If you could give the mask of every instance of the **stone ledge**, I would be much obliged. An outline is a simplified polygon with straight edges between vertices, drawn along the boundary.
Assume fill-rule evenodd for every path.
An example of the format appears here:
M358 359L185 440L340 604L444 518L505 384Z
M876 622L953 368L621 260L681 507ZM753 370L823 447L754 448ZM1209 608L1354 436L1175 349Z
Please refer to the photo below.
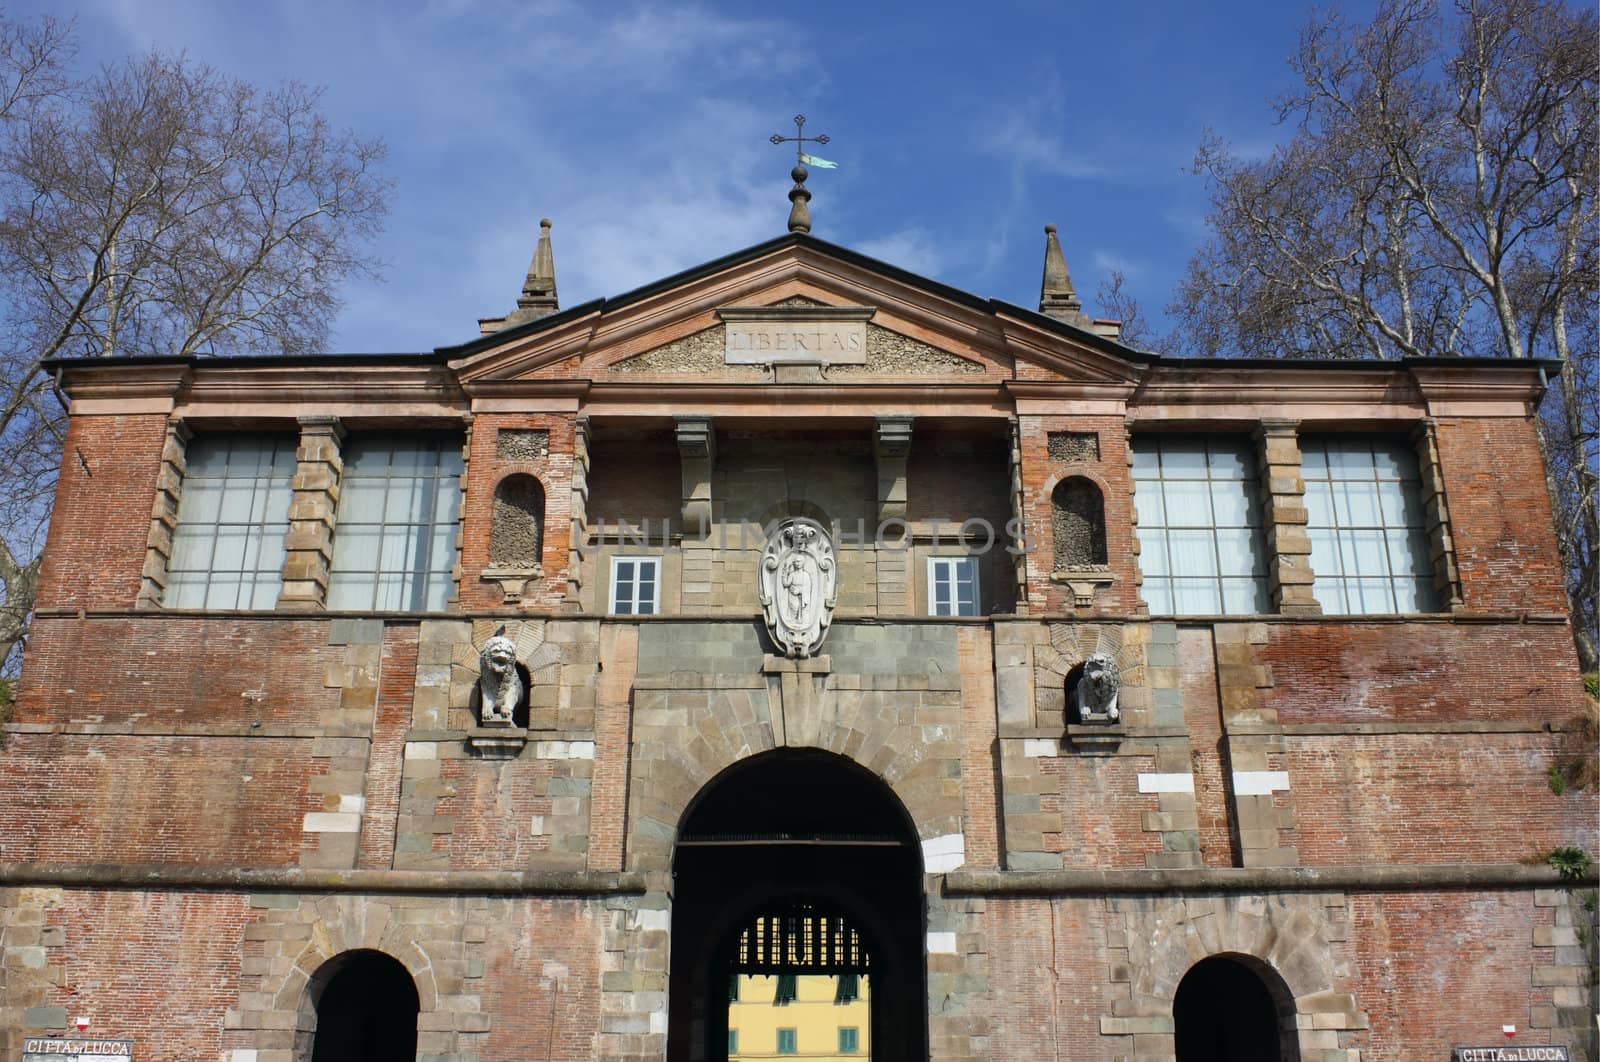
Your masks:
M1579 887L1600 885L1600 870L1594 870L1582 881L1564 881L1553 867L1512 863L1508 864L1438 864L1306 867L1188 868L1121 870L1074 869L1042 871L953 871L943 876L943 895L955 897L1006 896L1048 896L1200 892L1361 891L1370 892L1457 889Z
M139 864L91 864L0 862L0 887L41 886L173 891L249 891L253 892L496 895L572 895L643 894L646 890L645 875L638 872L608 872L581 870L519 871L433 871L192 867Z
M1342 723L1285 724L1264 728L1247 725L1231 728L1229 733L1242 736L1282 736L1443 735L1537 734L1565 732L1577 729L1548 722L1537 723L1487 720L1470 722Z
M80 736L129 736L159 738L249 738L312 739L331 737L368 739L370 735L370 727L212 725L200 724L186 726L160 723L122 723L9 723L0 728L0 733L16 734Z

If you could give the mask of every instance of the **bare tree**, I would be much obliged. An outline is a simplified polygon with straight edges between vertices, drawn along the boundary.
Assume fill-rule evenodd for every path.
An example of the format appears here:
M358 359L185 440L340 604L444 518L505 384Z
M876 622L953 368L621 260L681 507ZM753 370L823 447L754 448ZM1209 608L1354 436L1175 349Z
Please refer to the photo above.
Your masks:
M1288 142L1264 160L1240 159L1214 136L1201 143L1195 167L1212 182L1211 236L1194 257L1170 308L1192 353L1339 358L1458 354L1558 358L1562 367L1542 422L1563 559L1571 578L1577 648L1586 671L1597 667L1596 394L1597 184L1600 180L1600 39L1595 10L1550 0L1460 0L1445 10L1434 0L1384 0L1369 25L1352 25L1336 14L1316 18L1303 30L1293 64L1304 88L1277 103L1279 118L1294 129Z
M331 129L319 111L319 92L291 82L266 92L181 57L151 53L78 81L67 77L71 29L50 21L27 24L0 19L0 312L0 485L7 517L0 521L0 663L7 659L25 630L62 437L63 414L41 362L51 358L154 354L296 353L314 350L326 340L341 281L376 270L368 248L384 217L389 185L379 172L384 145Z
M1148 319L1136 297L1126 289L1126 276L1121 270L1112 269L1107 278L1097 286L1097 301L1102 314L1121 323L1119 342L1137 349L1147 349L1155 338Z

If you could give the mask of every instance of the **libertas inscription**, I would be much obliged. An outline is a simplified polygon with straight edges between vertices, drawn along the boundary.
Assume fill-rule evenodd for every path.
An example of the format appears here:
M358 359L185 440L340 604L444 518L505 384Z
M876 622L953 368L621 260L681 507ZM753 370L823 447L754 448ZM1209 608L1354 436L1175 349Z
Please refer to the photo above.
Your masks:
M876 312L872 307L813 306L753 307L723 307L716 312L726 325L725 364L809 363L814 364L864 364L866 359L866 325Z

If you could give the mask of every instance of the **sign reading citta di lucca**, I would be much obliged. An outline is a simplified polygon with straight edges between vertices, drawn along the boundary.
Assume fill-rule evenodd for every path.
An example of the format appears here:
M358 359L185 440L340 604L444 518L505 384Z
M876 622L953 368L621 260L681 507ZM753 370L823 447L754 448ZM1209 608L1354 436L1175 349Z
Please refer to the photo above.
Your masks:
M1458 1047L1454 1051L1454 1062L1570 1062L1568 1047L1557 1045L1520 1045L1514 1046Z
M21 1062L132 1062L134 1041L125 1039L30 1037L23 1040Z

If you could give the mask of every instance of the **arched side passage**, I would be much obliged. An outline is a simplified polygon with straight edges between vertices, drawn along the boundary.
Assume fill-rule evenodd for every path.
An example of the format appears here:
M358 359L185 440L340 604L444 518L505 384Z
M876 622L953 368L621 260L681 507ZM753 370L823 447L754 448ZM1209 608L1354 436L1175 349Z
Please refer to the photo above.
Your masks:
M1177 1062L1300 1062L1295 1001L1286 983L1268 963L1251 955L1228 953L1202 958L1183 976L1174 995L1173 1014Z
M1199 960L1222 956L1268 986L1277 1017L1284 1059L1298 1059L1307 1052L1324 1049L1330 1036L1366 1028L1367 1019L1357 1000L1340 986L1336 978L1337 962L1331 940L1347 938L1349 913L1342 894L1298 894L1193 896L1157 904L1133 899L1112 901L1112 928L1122 931L1128 941L1125 959L1132 1005L1142 1014L1173 1014L1179 986ZM1305 1029L1297 1029L1302 1016L1318 1015ZM1175 1025L1167 1026L1165 1035L1175 1035Z
M384 1062L416 1056L420 999L416 984L404 965L391 956L371 948L342 952L320 965L306 982L305 1004L312 1017L311 1028L297 1036L296 1059L308 1062Z

